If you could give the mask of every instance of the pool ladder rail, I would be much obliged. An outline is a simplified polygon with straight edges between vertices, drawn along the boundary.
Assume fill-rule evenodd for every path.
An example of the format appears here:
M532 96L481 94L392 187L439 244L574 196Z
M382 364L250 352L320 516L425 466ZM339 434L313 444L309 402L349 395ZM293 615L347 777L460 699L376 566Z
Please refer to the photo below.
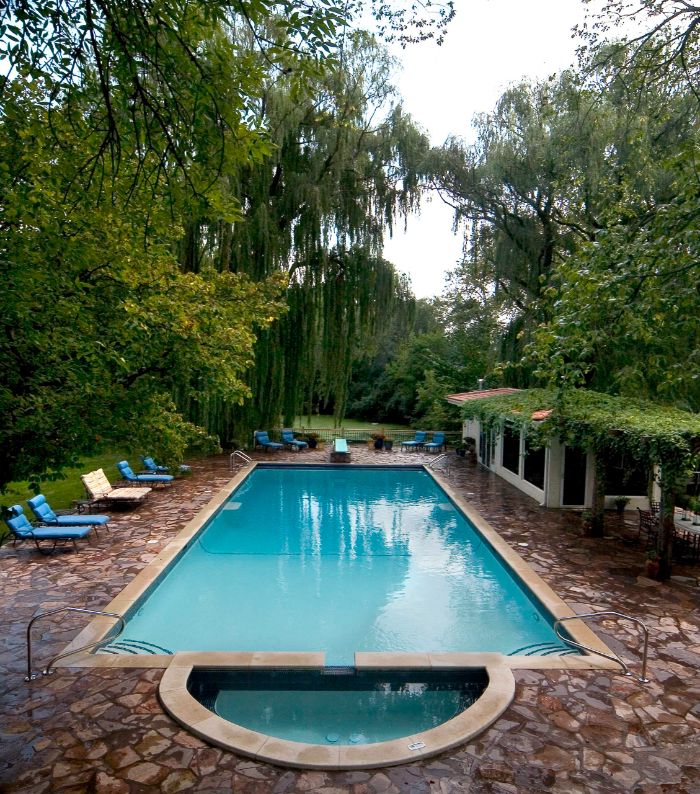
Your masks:
M606 610L597 612L581 614L557 619L553 625L554 630L561 641L580 649L603 657L620 665L625 676L633 677L640 683L649 683L650 679L646 677L649 633L647 626L640 619L612 610ZM567 621L599 618L612 616L632 621L641 627L644 635L641 672L641 676L635 676L624 661L616 653L608 654L577 642L559 632L559 625Z
M241 450L235 450L231 454L229 458L229 469L232 470L237 466L235 465L241 465L245 466L250 465L253 461L251 457Z
M125 628L125 620L122 615L105 611L74 607L61 607L56 609L40 613L32 618L29 622L26 633L27 645L27 674L23 680L28 682L38 679L40 675L47 676L55 672L54 667L55 663L64 658L95 647L101 644L113 641L119 637ZM112 617L119 621L119 629L115 635L108 635L79 648L56 655L52 658L41 672L41 674L32 672L32 653L31 630L35 622L61 612L75 612L98 616Z
M451 468L450 463L450 455L447 453L442 453L437 457L426 464L427 467L436 469L441 468L439 469L443 471L449 476Z

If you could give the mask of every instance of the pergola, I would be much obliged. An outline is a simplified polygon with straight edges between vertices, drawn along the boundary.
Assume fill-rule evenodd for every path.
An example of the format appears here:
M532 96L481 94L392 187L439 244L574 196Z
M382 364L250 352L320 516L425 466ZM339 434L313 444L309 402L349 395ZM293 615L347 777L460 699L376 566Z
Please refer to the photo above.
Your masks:
M498 428L507 423L526 430L535 441L556 438L570 446L595 452L596 479L593 513L593 531L602 534L605 485L604 478L604 461L614 453L623 453L656 473L661 492L661 515L657 549L660 560L660 578L667 578L671 571L674 514L677 491L683 477L696 468L700 453L700 415L695 413L644 401L585 390L554 391L534 389L530 390L503 390L499 395L470 393L470 399L462 400L464 418L476 418L487 428Z

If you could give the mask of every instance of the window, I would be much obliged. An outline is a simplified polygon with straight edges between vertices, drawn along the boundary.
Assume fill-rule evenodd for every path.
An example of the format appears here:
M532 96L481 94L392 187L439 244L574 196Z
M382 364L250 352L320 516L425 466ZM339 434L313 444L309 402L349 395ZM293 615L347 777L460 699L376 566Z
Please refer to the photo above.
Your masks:
M565 449L563 495L562 500L563 505L579 506L585 504L587 461L587 453L579 448L566 446Z
M524 479L535 486L540 489L544 489L545 463L546 450L543 446L536 449L531 449L529 441L526 439L525 447L524 470Z
M494 459L495 447L495 435L492 430L485 432L482 430L480 434L479 443L479 457L482 464L487 467L490 468Z
M503 431L502 462L502 466L516 474L519 474L520 442L520 432L505 424Z
M605 473L606 483L605 489L607 494L614 495L646 496L648 492L650 473L627 455L611 455L606 463L606 469Z

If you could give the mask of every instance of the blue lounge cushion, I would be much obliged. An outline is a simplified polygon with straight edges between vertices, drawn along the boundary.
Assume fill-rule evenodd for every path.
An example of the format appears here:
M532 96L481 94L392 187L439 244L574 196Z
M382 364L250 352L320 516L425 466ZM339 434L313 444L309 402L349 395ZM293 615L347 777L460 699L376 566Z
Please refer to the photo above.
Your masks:
M4 519L7 526L13 534L19 537L32 537L33 532L33 528L24 512L23 508L19 504L11 506L9 513Z
M270 449L282 449L283 445L282 443L270 441L267 431L255 431L254 435L256 444Z
M168 467L156 464L153 458L148 456L144 456L146 457L142 457L142 461L146 469L151 473L163 474L167 474L169 470Z
M169 467L157 464L151 456L142 456L141 459L148 473L159 474L167 474L169 471ZM181 473L191 472L191 467L185 464L181 464L177 467Z
M57 515L51 508L43 494L39 494L27 501L38 520L46 524L53 524L59 526L102 526L107 524L110 520L110 516L104 515Z
M65 539L72 540L84 538L92 531L93 526L63 527L47 527L43 526L33 527L27 518L21 505L16 504L10 508L11 515L5 516L5 522L14 536L20 539L41 540L52 540L56 541Z
M427 436L427 431L416 431L415 436L413 440L405 441L401 441L401 446L416 447L422 446L425 444Z
M306 441L300 440L294 438L293 431L285 429L286 430L282 430L281 436L284 444L300 449L306 448L308 445Z
M136 475L131 468L127 461L123 460L116 464L119 471L123 478L132 482L140 482L165 483L170 482L175 478L171 475L163 474L146 474Z
M442 432L436 432L433 436L432 441L423 445L426 450L432 450L440 448L445 446L445 434Z

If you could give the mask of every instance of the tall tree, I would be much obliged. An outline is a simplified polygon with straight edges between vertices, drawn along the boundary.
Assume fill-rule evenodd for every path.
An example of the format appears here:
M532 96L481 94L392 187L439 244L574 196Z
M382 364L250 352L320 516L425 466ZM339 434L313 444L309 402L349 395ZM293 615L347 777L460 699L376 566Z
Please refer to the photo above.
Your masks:
M427 139L400 110L390 78L393 62L372 37L358 32L347 37L341 63L317 76L303 92L285 79L272 82L260 100L259 113L272 145L269 153L257 162L230 169L225 188L242 211L238 221L220 222L201 202L194 210L185 239L183 266L196 272L203 264L246 274L255 279L282 272L288 281L289 314L259 340L251 383L254 400L239 409L207 403L209 427L224 435L237 423L235 439L245 441L245 433L257 426L276 425L281 415L288 424L315 396L333 405L338 418L344 413L353 358L361 342L390 320L393 308L403 301L401 286L393 269L381 256L383 236L398 212L408 212L418 201L419 167L427 148ZM188 409L199 413L201 406L189 404Z
M346 28L359 8L317 0L301 8L290 2L114 2L110 0L63 0L56 4L17 0L0 10L0 49L10 67L0 85L3 107L1 265L7 278L0 359L3 375L2 407L8 418L3 439L9 459L0 482L57 468L94 444L96 434L161 442L163 451L175 455L200 430L187 423L168 400L171 393L200 425L220 429L218 405L235 405L254 394L268 416L297 402L300 382L343 394L341 363L361 331L378 320L372 298L392 295L396 276L380 259L381 225L416 187L393 133L416 147L424 141L398 110L377 126L365 114L367 98L384 82L367 83ZM280 338L292 353L282 360L274 337L255 347L256 337L285 312L279 291L288 287L290 331ZM401 36L402 14L378 9ZM66 312L42 312L46 299L59 302ZM243 374L258 358L256 374L247 384ZM281 383L294 398L280 405ZM364 50L382 68L377 48ZM330 339L345 345L334 358ZM445 17L438 17L431 29L439 31Z
M191 128L205 116L221 134L209 144L222 165L230 136L240 144L241 153L249 149L251 103L259 96L256 86L266 74L288 74L300 85L319 68L320 61L341 58L345 34L364 10L365 3L333 0L312 0L302 4L289 0L63 0L51 4L38 0L9 0L0 10L0 56L10 68L0 80L0 94L15 76L27 76L48 86L44 101L49 109L69 107L75 88L91 82L98 86L89 116L91 130L98 139L96 148L84 164L88 174L116 174L124 158L136 158L141 166L131 174L135 180L176 172L196 195L213 185L220 171L212 168L214 156L206 170L197 172L191 165L198 155L192 144ZM406 43L442 35L454 12L451 2L425 5L370 0L369 7L386 37Z
M106 437L152 449L171 459L182 455L185 446L204 434L177 414L169 396L176 384L217 394L231 401L241 401L250 393L242 377L252 360L256 328L268 326L283 310L280 280L274 277L255 283L240 273L182 273L172 252L180 230L173 226L169 194L133 189L133 175L126 163L113 179L109 202L99 199L100 184L80 185L80 169L95 140L69 115L52 112L51 125L59 126L64 146L56 148L38 85L16 79L6 95L0 126L0 275L3 283L0 344L0 401L2 458L0 488L11 480L37 476L62 467Z
M547 327L552 338L559 338L558 320L562 293L572 285L586 283L587 259L580 252L599 252L602 267L606 267L602 247L616 229L630 229L646 224L656 207L665 206L680 192L688 192L675 180L683 159L691 171L687 142L696 136L696 103L691 93L678 91L676 80L669 86L641 80L631 84L631 74L622 74L607 57L607 49L594 54L584 74L565 73L555 81L532 88L521 86L506 93L493 116L482 119L479 143L469 150L456 141L437 155L437 185L450 198L458 214L467 218L467 257L463 270L469 285L491 291L491 302L500 315L510 320L502 338L501 357L506 362L521 364L509 377L518 385L526 385L549 369L547 352L533 371L533 358L522 358L538 326ZM619 388L610 372L618 367L612 357L598 366L597 388ZM588 298L600 313L604 311L591 282ZM574 299L570 305L571 328L578 327ZM590 362L591 352L587 346L581 356ZM637 293L630 291L627 298L633 301Z
M469 148L455 138L433 153L434 185L455 211L457 221L465 225L467 255L464 266L472 266L474 287L489 290L510 322L504 338L504 354L511 360L518 360L523 337L543 318L540 295L549 280L555 264L570 253L581 239L590 239L596 227L598 182L604 145L600 143L607 125L596 108L594 99L581 90L575 75L566 73L556 80L532 86L522 84L506 91L493 113L479 118L477 143Z
M700 392L694 364L700 355L698 235L698 174L697 149L700 133L698 100L686 81L686 67L674 60L672 48L651 42L644 51L636 47L633 61L615 50L616 63L611 62L607 48L595 61L600 67L594 88L615 106L619 129L625 131L606 147L605 201L599 213L600 228L593 239L580 245L573 256L559 265L546 297L550 319L536 331L529 351L541 377L558 386L588 385L599 390L634 395L700 410ZM649 78L649 70L653 62L669 76L664 83ZM699 46L687 39L688 55ZM617 67L620 62L629 64L624 72Z

